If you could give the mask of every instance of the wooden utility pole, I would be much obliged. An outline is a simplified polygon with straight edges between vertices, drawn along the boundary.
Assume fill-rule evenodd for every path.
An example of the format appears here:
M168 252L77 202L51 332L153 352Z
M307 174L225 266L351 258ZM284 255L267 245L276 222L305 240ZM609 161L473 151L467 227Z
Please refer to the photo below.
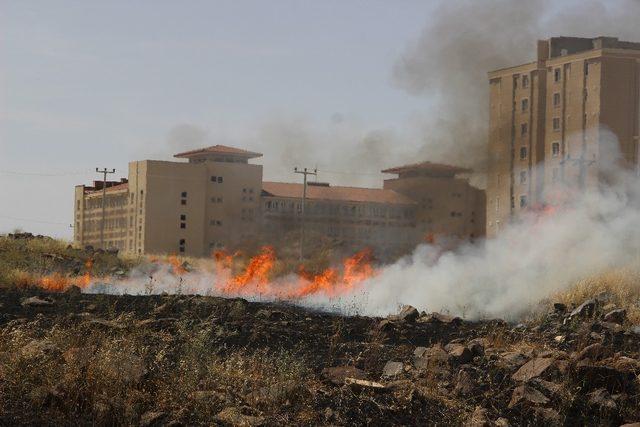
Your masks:
M294 173L301 174L303 175L303 188L301 210L301 217L300 238L300 242L299 257L301 262L304 258L304 248L305 226L305 209L306 201L307 179L307 175L317 175L317 168L311 171L306 168L299 170L296 166L294 169Z
M106 192L107 174L111 174L117 171L114 169L109 170L106 168L100 169L96 167L96 173L103 173L102 200L102 214L100 234L100 248L104 250L104 239L105 219L106 211L105 213L106 205Z

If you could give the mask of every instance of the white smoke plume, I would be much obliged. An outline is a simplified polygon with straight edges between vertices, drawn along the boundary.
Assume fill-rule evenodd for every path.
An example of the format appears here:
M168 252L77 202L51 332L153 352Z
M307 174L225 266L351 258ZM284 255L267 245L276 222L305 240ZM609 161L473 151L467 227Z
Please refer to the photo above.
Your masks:
M640 28L637 24L637 18L640 14L640 1L636 0L530 0L524 1L502 0L464 0L460 1L439 1L419 38L410 44L394 66L393 77L395 84L409 93L429 99L433 106L422 114L423 142L418 155L433 161L441 161L473 167L478 171L486 170L488 122L488 71L534 61L536 53L536 40L557 36L596 37L602 35L617 37L631 41L640 41Z
M468 318L497 317L516 319L538 301L564 289L578 280L636 261L640 258L640 180L634 172L618 167L618 155L602 155L598 164L599 172L608 177L608 184L578 192L572 192L574 197L550 214L532 214L506 227L498 237L477 245L468 245L454 252L442 253L436 246L422 245L411 255L391 265L381 267L377 275L363 282L352 291L335 299L320 294L294 301L301 305L348 314L385 315L397 312L399 305L410 304L424 311L445 311ZM138 271L131 277L107 289L94 286L91 291L141 293L179 292L218 295L224 294L220 285L228 280L212 270L189 273L179 277L169 273L168 266L162 266L157 272ZM297 278L283 276L271 285L285 294L298 283ZM612 135L601 143L601 154L609 149L617 153L617 143ZM254 300L271 300L276 298L256 292L242 297Z

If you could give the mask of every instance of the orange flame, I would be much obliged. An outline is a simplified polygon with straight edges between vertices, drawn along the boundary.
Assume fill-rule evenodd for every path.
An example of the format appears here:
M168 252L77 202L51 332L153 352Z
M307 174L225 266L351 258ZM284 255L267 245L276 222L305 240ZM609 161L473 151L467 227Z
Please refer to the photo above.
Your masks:
M277 262L276 254L273 247L265 246L258 255L251 258L244 270L236 275L231 274L230 267L234 256L221 252L214 254L218 274L222 275L227 274L228 280L218 287L224 294L235 295L258 295L284 299L298 299L319 294L331 297L343 294L354 289L365 280L375 275L375 271L371 264L371 250L364 250L344 260L343 264L341 269L331 268L326 269L318 274L313 274L307 271L304 266L300 267L297 277L276 281L272 281L273 270Z
M40 277L33 280L38 286L47 290L55 292L61 292L72 286L77 286L83 289L90 285L92 278L91 273L93 266L93 259L88 259L85 263L86 272L82 276L72 277L65 276L59 273L54 273L50 275Z
M167 261L171 264L173 273L177 275L182 275L186 273L187 271L176 255L170 255L167 259Z

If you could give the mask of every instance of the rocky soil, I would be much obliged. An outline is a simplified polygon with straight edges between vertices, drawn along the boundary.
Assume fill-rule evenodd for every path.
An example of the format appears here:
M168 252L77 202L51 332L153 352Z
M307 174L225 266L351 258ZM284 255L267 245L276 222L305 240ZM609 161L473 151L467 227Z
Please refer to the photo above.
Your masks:
M133 425L470 425L474 426L565 425L619 425L640 421L640 326L629 324L624 311L607 304L606 295L570 309L556 303L543 318L533 323L514 325L498 320L471 322L437 313L420 313L409 306L390 318L348 317L311 311L283 304L250 303L245 300L195 296L116 296L83 294L75 287L64 293L48 293L38 290L5 290L0 293L0 425L128 424Z

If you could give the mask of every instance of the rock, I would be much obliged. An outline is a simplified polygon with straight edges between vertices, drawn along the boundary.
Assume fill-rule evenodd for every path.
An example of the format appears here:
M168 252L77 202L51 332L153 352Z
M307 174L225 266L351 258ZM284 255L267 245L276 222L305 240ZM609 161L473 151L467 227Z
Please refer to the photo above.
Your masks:
M616 369L615 367L607 365L605 360L602 365L597 365L588 360L578 362L575 368L576 379L584 390L592 390L600 388L605 388L612 393L620 391L625 391L633 387L633 382L635 378L634 372L624 369Z
M484 349L487 343L485 338L477 338L468 342L467 346L471 352L474 358L475 357L482 357L484 354Z
M414 365L417 369L422 370L427 370L436 367L440 367L448 365L449 361L451 357L440 345L434 345L434 346L427 348L423 353L421 357L414 358Z
M626 319L626 317L627 313L625 309L618 309L610 311L604 315L603 319L606 323L607 322L618 324L623 324Z
M564 335L559 335L554 337L554 341L556 341L558 343L564 343L566 340L566 336Z
M401 374L404 370L404 364L401 362L392 361L388 361L385 365L383 369L383 374L382 372L383 377L394 377Z
M540 392L534 388L530 386L525 384L517 387L514 390L508 407L511 408L517 405L543 405L549 402L549 399Z
M576 318L584 318L591 317L594 315L596 304L596 300L587 300L580 305L571 312L569 316L569 320L572 320Z
M473 358L473 354L465 345L457 343L451 343L446 345L444 349L448 352L454 362L460 364L465 364L471 362Z
M640 427L640 422L632 422L634 423L629 423L621 425L620 427Z
M76 297L81 296L82 292L81 288L75 285L73 285L71 286L65 290L65 294L69 296L70 297Z
M43 307L52 306L54 303L53 299L47 297L43 298L41 298L37 296L33 296L25 299L20 303L24 307Z
M236 407L227 407L218 413L215 417L216 421L230 424L234 426L247 427L251 427L263 425L265 421L264 417L257 416L245 415Z
M167 417L167 413L160 411L148 411L143 414L140 419L139 427L149 427L162 425L163 420Z
M391 332L395 330L395 326L393 322L387 319L383 319L377 324L377 328L380 332L387 333Z
M511 376L514 381L526 382L532 379L540 376L544 374L553 364L555 360L554 358L536 358L531 360L522 366Z
M510 427L510 423L509 422L506 418L501 417L497 419L494 424L497 427Z
M378 382L371 381L358 379L348 377L344 379L346 384L356 388L367 388L372 389L376 391L382 391L386 390L385 385Z
M419 317L419 313L417 309L409 305L405 305L398 314L388 316L389 320L398 320L407 322L412 323Z
M640 335L640 325L634 325L628 330L633 334Z
M528 384L532 385L546 396L558 396L562 390L562 386L559 384L538 378L533 378Z
M575 359L578 361L586 359L590 359L595 361L600 359L604 357L608 351L601 343L595 343L588 346L583 349L578 353L576 355Z
M261 309L256 312L256 317L257 317L268 320L282 320L286 318L286 314L284 312L277 310L273 310Z
M357 379L366 380L368 375L363 371L353 366L339 366L337 367L329 367L323 369L322 374L325 378L334 384L339 385L343 385L346 378L353 378Z
M561 303L554 303L553 308L554 306L554 312L561 314L565 313L567 309L567 307L565 304Z
M456 380L456 384L454 388L454 393L459 396L468 396L474 393L477 387L477 385L470 372L465 369L461 369L458 373Z
M560 414L555 410L551 408L546 408L538 407L534 409L533 414L535 421L540 424L553 426L557 426L562 425L561 420Z
M511 372L515 371L527 362L529 359L527 356L519 352L506 352L499 355L498 366L506 370Z
M423 357L427 350L427 348L425 347L417 347L414 351L414 357L417 358Z
M434 312L429 315L419 319L420 322L437 323L442 323L447 324L458 325L462 323L462 319L456 316L452 316L436 312Z
M588 394L589 398L587 403L601 411L613 411L617 410L617 404L612 398L608 391L604 388L600 388Z
M465 424L466 427L491 427L492 424L488 416L488 411L484 408L477 406L467 422Z

